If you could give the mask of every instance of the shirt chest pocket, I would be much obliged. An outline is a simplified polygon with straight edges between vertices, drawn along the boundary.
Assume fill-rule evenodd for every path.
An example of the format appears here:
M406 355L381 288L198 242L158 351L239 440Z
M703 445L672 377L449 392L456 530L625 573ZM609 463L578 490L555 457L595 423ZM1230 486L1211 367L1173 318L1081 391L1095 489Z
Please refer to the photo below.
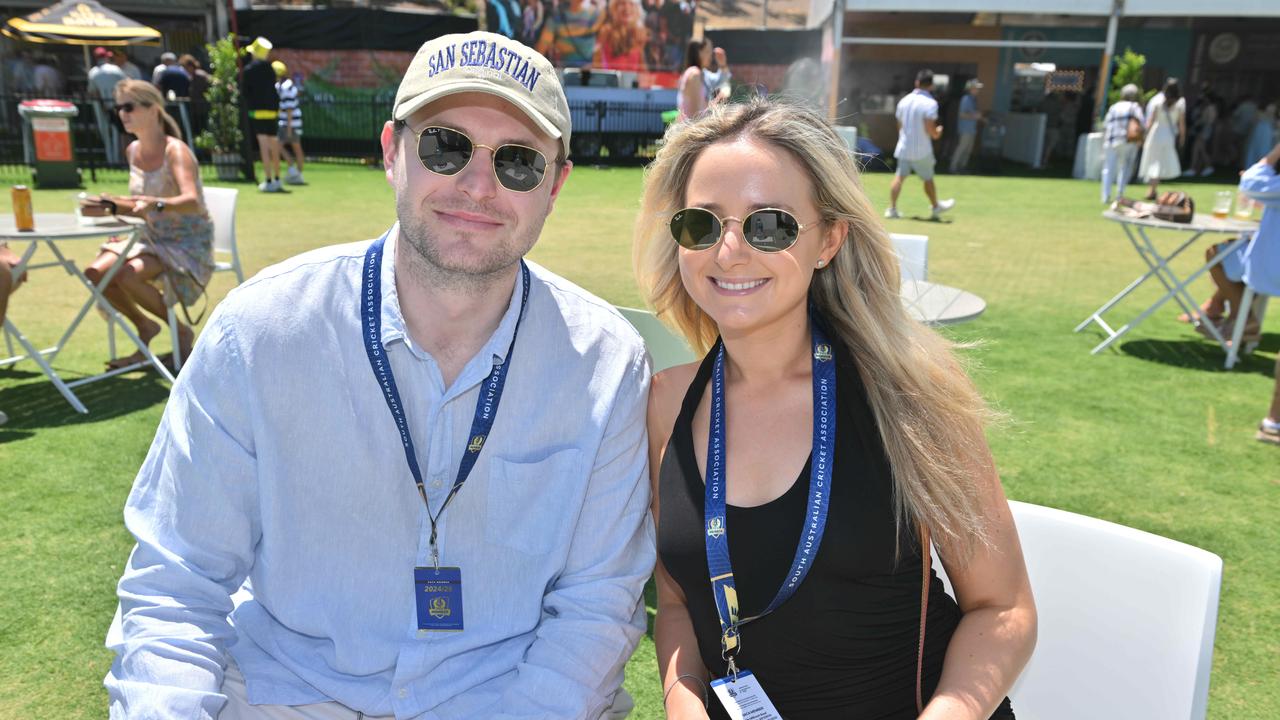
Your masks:
M581 454L575 447L554 452L540 459L530 461L494 457L491 461L488 488L488 511L485 535L489 542L532 555L549 553L559 540L568 536L565 531L566 524L575 522L582 495L579 463Z

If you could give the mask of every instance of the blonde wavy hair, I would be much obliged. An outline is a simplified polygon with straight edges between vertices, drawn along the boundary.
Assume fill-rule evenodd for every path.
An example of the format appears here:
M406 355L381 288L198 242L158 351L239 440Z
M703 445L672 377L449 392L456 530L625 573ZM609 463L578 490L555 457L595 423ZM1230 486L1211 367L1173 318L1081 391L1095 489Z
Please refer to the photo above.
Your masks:
M815 273L808 295L833 333L851 353L863 380L892 470L894 505L899 527L905 523L928 528L934 541L949 558L963 563L977 546L989 543L979 474L993 471L983 429L992 415L955 356L952 343L908 315L899 296L900 279L897 258L888 235L863 191L854 159L829 124L807 108L762 97L743 104L716 105L697 120L672 126L646 175L641 211L635 230L633 258L638 284L659 318L679 331L698 352L705 353L719 336L715 322L690 298L680 278L677 248L667 227L673 212L683 207L691 170L704 149L716 143L748 138L785 150L797 160L809 176L823 223L844 221L848 228L844 243L827 267Z

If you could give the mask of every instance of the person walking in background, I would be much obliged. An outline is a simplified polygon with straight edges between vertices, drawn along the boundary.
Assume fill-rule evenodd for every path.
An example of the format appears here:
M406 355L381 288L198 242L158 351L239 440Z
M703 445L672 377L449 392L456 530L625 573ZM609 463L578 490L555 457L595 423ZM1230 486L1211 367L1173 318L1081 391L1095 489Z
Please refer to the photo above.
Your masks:
M165 63L158 75L155 83L164 98L169 102L178 98L190 98L191 77L183 67L175 59L173 63Z
M931 218L936 219L954 207L954 199L938 200L934 180L935 160L932 143L942 137L943 128L938 122L938 103L931 93L933 86L933 74L931 70L925 69L918 72L915 81L915 89L898 103L895 114L898 126L898 140L894 151L897 167L890 189L890 205L883 215L887 218L901 218L897 205L904 179L914 171L923 181L924 191L931 205Z
M950 160L950 173L956 174L967 170L971 153L977 136L978 124L982 117L977 104L977 98L984 85L977 78L972 78L965 82L965 93L961 99L957 120L957 141Z
M704 77L711 63L713 55L713 46L708 38L689 40L685 55L685 67L677 85L677 98L678 120L682 121L698 117L704 112L715 99L709 93L709 89Z
M1144 114L1139 102L1140 90L1135 84L1126 84L1121 90L1121 99L1111 106L1104 117L1103 126L1104 139L1103 148L1104 157L1101 173L1101 201L1108 205L1113 199L1123 197L1125 189L1131 177L1139 145L1142 141L1146 125ZM1113 186L1116 190L1114 197L1112 193Z
M1179 177L1181 173L1179 150L1184 144L1186 136L1186 106L1181 94L1179 82L1176 78L1168 78L1161 92L1156 94L1147 104L1145 113L1147 125L1138 175L1150 186L1146 200L1157 200L1158 185L1161 181Z
M38 56L32 75L34 92L44 97L58 97L64 93L64 80L62 74L57 68L54 59L46 55Z
M116 48L112 50L113 61L124 73L128 79L139 80L144 79L141 69L136 64L129 60L128 56L123 49Z
M282 161L287 167L284 182L291 185L305 185L303 174L305 159L301 143L302 129L303 125L299 97L299 90L294 80L288 76L288 69L285 63L278 60L271 63L277 78L276 87L279 103L279 121L277 137L281 149Z
M1238 169L1244 170L1257 158L1246 157L1246 147L1253 128L1258 118L1259 106L1251 95L1243 95L1239 99L1230 116L1229 126L1231 138L1231 145L1232 163L1238 163Z
M1212 175L1215 169L1212 163L1211 144L1220 112L1219 106L1221 101L1212 91L1210 84L1207 81L1201 84L1200 96L1193 115L1191 156L1188 169L1182 173L1184 177L1200 176L1205 177Z
M265 38L259 37L246 49L253 59L242 69L243 84L241 90L248 113L252 131L256 139L263 168L264 180L257 188L262 192L271 193L284 192L280 176L280 144L278 138L279 97L276 90L276 75L268 59L273 45Z
M176 65L177 61L177 56L172 52L166 51L161 54L159 58L159 64L156 65L151 74L151 82L158 87L160 86L160 76L170 67Z
M184 54L179 59L179 63L189 78L189 85L187 97L194 101L203 101L211 80L209 73L203 69L199 61L192 54Z
M96 64L87 74L88 96L94 101L94 111L96 123L102 140L107 162L113 165L120 163L120 135L124 130L119 117L115 110L114 92L116 85L128 78L119 66L114 63L113 53L105 47L96 47L93 52Z

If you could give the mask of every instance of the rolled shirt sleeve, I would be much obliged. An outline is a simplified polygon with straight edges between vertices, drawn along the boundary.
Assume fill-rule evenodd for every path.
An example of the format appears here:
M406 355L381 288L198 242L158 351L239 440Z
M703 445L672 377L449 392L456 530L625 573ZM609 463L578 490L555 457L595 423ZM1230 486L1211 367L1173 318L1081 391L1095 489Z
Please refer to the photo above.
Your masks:
M1273 166L1264 160L1257 163L1245 171L1241 178L1239 189L1254 200L1272 207L1280 205L1280 177Z

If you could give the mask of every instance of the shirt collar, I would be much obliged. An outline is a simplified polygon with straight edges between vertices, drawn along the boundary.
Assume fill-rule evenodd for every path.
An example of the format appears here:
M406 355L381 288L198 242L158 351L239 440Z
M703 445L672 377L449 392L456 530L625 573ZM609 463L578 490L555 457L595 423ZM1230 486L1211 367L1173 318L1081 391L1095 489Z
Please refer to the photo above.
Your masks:
M930 98L933 98L932 94L928 91L921 88L916 88L913 90L913 94L920 94Z
M385 348L397 341L412 345L406 327L395 281L395 258L398 251L400 226L397 222L389 232L384 245L384 252L380 270L382 296L381 315L382 342ZM490 353L495 363L505 362L521 311L522 297L522 280L518 272L506 310L498 326L479 354Z

